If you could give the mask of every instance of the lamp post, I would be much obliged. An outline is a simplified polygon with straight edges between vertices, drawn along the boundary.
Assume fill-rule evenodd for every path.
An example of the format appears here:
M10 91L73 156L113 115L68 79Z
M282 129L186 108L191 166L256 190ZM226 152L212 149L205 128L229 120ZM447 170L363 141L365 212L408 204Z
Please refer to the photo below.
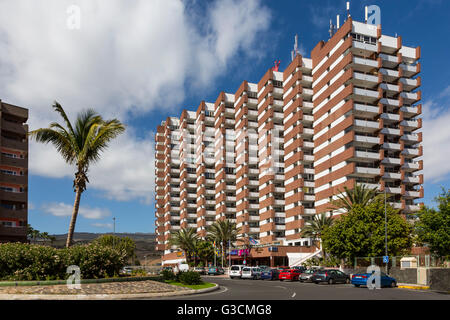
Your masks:
M113 234L115 234L115 222L116 218L114 216L113 218Z
M387 202L386 187L384 187L384 195L385 201L384 205L385 209L385 256L388 257L388 253L387 236ZM388 261L386 261L385 272L387 275L388 271Z

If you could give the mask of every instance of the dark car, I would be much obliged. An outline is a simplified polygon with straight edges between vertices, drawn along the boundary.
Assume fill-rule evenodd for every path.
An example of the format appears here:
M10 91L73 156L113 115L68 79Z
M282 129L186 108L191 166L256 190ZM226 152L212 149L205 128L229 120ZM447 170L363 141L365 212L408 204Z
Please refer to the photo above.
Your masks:
M351 282L355 287L366 286L367 286L367 281L371 274L367 273L362 273L358 274L354 274L352 277ZM396 279L385 274L385 273L381 272L380 283L381 287L396 287L397 283Z
M283 269L285 270L281 270L279 274L279 280L283 281L284 280L298 281L301 273L300 270L296 269Z
M262 271L261 275L261 279L264 280L277 280L279 279L279 275L280 271L279 269L266 269Z
M209 267L207 273L209 275L223 275L225 272L223 268L219 267L211 266L213 267Z
M295 269L300 271L300 273L304 273L302 272L306 271L306 267L302 266L294 266L292 267L291 268L291 269Z
M312 275L311 277L311 281L317 284L321 282L325 282L329 284L340 283L350 283L350 279L349 275L346 274L339 270L329 269L322 269L324 270L319 270Z

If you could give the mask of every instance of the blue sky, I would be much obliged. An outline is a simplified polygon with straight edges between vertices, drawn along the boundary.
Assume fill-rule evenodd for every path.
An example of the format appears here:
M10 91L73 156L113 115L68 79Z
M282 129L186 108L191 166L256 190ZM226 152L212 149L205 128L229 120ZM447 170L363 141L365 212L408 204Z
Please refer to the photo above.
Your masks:
M276 59L281 61L281 71L289 64L294 35L299 34L300 49L307 55L320 40L327 40L329 19L336 20L336 14L341 14L341 22L345 14L345 1L327 0L303 1L165 1L85 0L35 1L32 5L27 1L2 0L0 7L0 100L30 108L30 129L47 126L50 121L58 120L49 107L56 98L66 109L72 118L83 108L93 107L107 117L119 117L128 125L127 134L112 145L102 162L91 168L91 183L83 195L76 231L112 232L112 217L116 217L116 232L154 232L153 173L153 133L160 122L170 116L179 116L182 109L196 110L201 100L214 102L220 91L234 93L244 79L256 83ZM441 0L393 1L354 1L350 2L353 20L364 20L364 5L380 5L383 34L402 36L404 45L422 47L422 97L424 125L425 204L430 205L442 186L449 188L450 174L450 111L450 69L446 63L450 46L448 41L450 1ZM52 233L67 233L74 194L72 187L73 168L66 167L52 148L30 143L29 199L29 222L34 228ZM80 29L69 29L66 23L73 11L67 11L71 4L80 8Z

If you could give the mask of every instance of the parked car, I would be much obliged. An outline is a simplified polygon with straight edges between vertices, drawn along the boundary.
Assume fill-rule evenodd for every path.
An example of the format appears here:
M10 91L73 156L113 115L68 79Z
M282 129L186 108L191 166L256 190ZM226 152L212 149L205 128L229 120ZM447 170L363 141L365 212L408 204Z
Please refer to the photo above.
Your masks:
M203 267L194 267L193 271L196 272L197 272L202 275L205 275L206 273L206 269Z
M242 265L232 265L230 269L229 277L232 279L237 278L241 278L242 273L242 269L246 266Z
M215 266L211 266L213 267L209 267L208 270L207 274L210 275L223 275L225 272L223 268Z
M128 266L124 267L123 267L121 271L122 273L127 274L131 274L133 270L133 268L131 267L126 267Z
M244 267L242 270L241 278L244 279L261 279L261 269L258 267Z
M367 286L367 282L368 278L372 275L369 273L360 273L358 274L354 274L352 277L351 282L355 287L366 286ZM395 278L391 277L386 274L382 272L381 271L381 276L380 283L382 287L395 287L397 286L397 282Z
M307 268L303 266L294 266L292 267L291 268L291 269L295 269L300 271L300 273L301 273L305 271L306 271Z
M281 270L279 274L279 280L283 281L284 280L298 281L301 273L300 270L296 269L283 269L285 270Z
M261 279L264 280L277 280L279 279L279 275L280 271L281 270L273 268L271 269L266 269L261 272Z
M329 269L322 269L314 273L311 277L311 281L317 284L321 282L327 282L328 284L341 283L350 283L350 279L349 275L348 275L343 272L339 270Z
M314 273L318 271L318 269L309 269L302 272L299 277L299 281L302 282L307 282L311 281L311 277L312 277Z

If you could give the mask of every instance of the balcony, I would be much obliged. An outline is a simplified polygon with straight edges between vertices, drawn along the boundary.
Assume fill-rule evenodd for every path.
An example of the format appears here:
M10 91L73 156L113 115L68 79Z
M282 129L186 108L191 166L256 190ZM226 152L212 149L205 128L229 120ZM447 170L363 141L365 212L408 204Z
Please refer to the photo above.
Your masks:
M395 94L399 92L400 89L398 85L389 84L385 83L382 83L380 86L383 90L391 94Z
M27 192L12 192L1 190L0 191L0 200L5 200L21 202L27 202L28 195Z
M420 84L418 79L400 78L400 82L402 83L403 87L403 89L407 91L411 91L417 88Z
M9 121L2 119L1 122L1 129L4 130L18 134L22 135L20 136L24 136L27 134L27 130L28 126L26 125L24 126L23 124Z
M365 132L374 132L378 130L379 128L379 123L374 121L361 120L357 119L355 120L354 121L354 126L356 131Z
M357 115L367 118L370 117L372 118L378 115L379 113L379 108L376 106L368 105L364 105L355 103L354 106L354 114Z
M408 78L411 77L415 76L419 71L419 69L418 65L412 65L400 64L400 67L403 71L403 75Z
M354 99L360 101L371 103L377 102L375 101L379 99L379 95L380 95L378 91L364 89L358 88L354 88Z
M401 125L404 127L409 131L415 130L419 128L420 126L419 121L415 120L404 120L400 122L400 126Z
M416 212L420 210L420 206L418 205L405 205L405 207L403 211L406 212Z
M0 218L11 218L23 220L27 220L27 215L28 217L27 210L25 209L17 210L9 209L2 207L0 207Z
M381 131L382 134L387 135L400 136L400 131L399 129L389 128L383 128Z
M377 46L373 44L365 43L358 41L353 41L352 46L352 51L354 52L370 54L376 52L377 52Z
M361 73L359 72L354 72L353 83L356 85L364 87L370 87L368 86L374 87L378 85L378 77L373 75Z
M420 191L405 191L404 197L407 198L420 198Z
M15 158L3 155L1 155L1 161L0 159L2 165L6 165L16 167L23 168L27 168L28 166L28 159L26 158Z
M402 167L405 171L410 172L420 170L420 166L419 162L406 162Z
M401 164L401 159L399 158L385 157L382 161L381 163L383 164L390 165L394 165L396 166Z
M408 158L418 157L420 154L419 149L407 148L406 148L400 153L403 155Z
M372 60L356 57L354 57L353 60L352 66L356 71L369 72L373 70L374 69L378 68L378 61L376 60Z
M401 97L403 97L403 100L405 104L413 104L419 100L420 100L419 94L417 93L405 92L401 92Z
M372 147L370 146L376 145L380 143L380 138L378 137L369 136L355 135L355 140L354 140L358 145Z
M378 71L382 74L383 78L383 80L389 82L394 82L398 79L400 75L398 71L382 68Z
M383 122L396 122L400 121L400 115L396 114L388 113L384 113L381 115L381 119L386 120Z
M27 234L27 228L25 227L8 227L1 225L0 226L0 235L3 236L23 237L25 241Z
M394 194L401 194L402 190L400 187L387 187L385 188L387 193Z
M399 59L398 57L394 55L390 55L381 53L380 55L379 53L379 57L381 57L382 61L383 67L391 68L395 68L399 63Z
M399 107L400 103L399 105L399 100L386 98L382 98L380 101L381 104L388 106L395 107Z
M404 183L416 184L420 184L420 177L418 176L405 176L405 178L403 180Z
M380 153L361 151L355 151L354 158L353 156L352 160L359 161L373 161L380 160Z
M400 151L401 147L401 145L397 143L383 143L382 148L386 150L391 150Z
M380 175L380 168L376 168L360 167L358 165L355 169L355 174L359 176L368 177L372 177Z
M25 138L23 141L21 140L10 139L2 136L1 139L1 143L2 147L8 148L11 149L23 151L27 151L28 149L28 142Z
M401 174L399 173L385 172L383 176L381 177L385 180L400 180L401 178Z
M416 142L414 143L420 142L419 135L415 134L406 134L402 136L401 139L408 142Z
M401 210L402 208L402 203L394 202L396 203L392 202L388 202L389 205L395 209L397 209Z

